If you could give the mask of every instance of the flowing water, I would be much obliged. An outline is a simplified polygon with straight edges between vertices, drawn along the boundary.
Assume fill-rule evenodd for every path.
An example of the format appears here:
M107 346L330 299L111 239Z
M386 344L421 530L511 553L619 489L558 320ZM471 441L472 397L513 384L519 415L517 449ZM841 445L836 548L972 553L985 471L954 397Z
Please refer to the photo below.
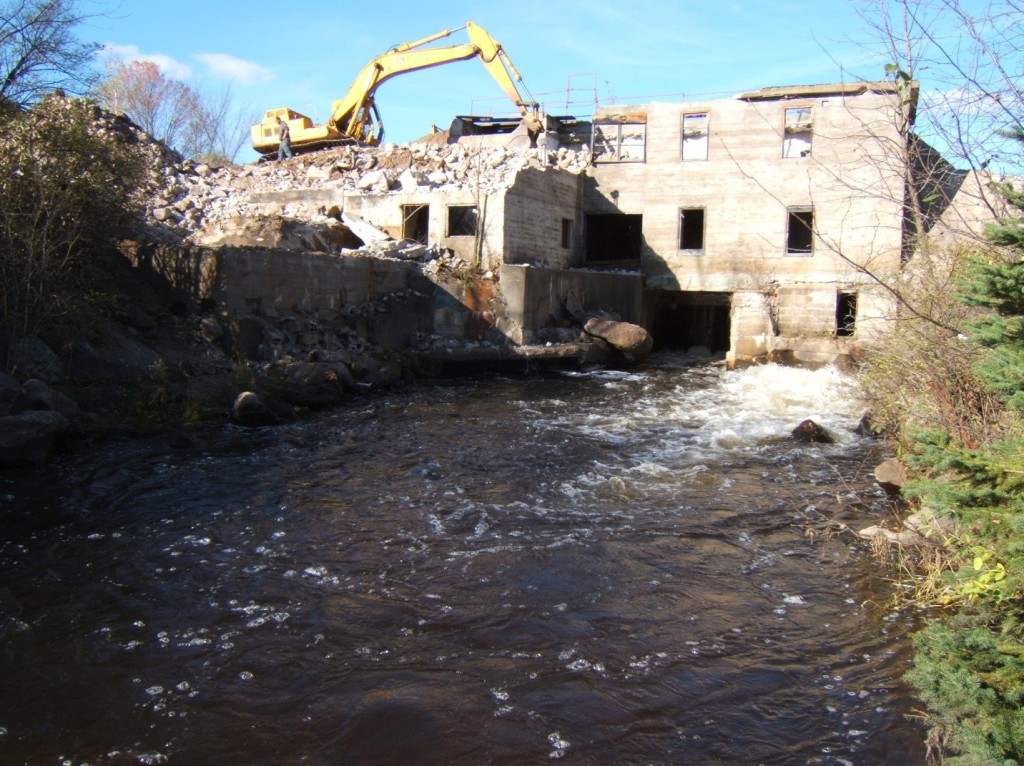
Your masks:
M257 431L226 427L206 432L199 447L175 450L165 439L117 443L33 471L0 473L0 764L246 764L786 764L923 764L923 732L910 716L915 702L900 678L908 666L912 616L884 608L890 589L867 548L851 534L824 534L833 521L866 526L885 512L870 478L878 445L851 433L859 415L838 373L765 366L739 372L684 366L666 355L640 371L447 381L357 402L301 423ZM806 416L836 432L838 444L818 447L784 438Z

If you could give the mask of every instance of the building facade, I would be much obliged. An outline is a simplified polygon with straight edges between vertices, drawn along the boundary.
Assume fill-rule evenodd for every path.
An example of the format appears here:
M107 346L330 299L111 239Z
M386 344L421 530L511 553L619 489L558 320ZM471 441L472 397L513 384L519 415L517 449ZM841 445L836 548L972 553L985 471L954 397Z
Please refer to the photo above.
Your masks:
M826 363L880 337L896 309L892 297L878 283L898 273L903 262L906 164L904 115L911 115L916 89L901 92L887 82L767 88L728 99L600 108L594 118L593 165L583 184L582 264L591 268L641 269L645 279L644 320L658 346L703 347L737 362L773 358Z

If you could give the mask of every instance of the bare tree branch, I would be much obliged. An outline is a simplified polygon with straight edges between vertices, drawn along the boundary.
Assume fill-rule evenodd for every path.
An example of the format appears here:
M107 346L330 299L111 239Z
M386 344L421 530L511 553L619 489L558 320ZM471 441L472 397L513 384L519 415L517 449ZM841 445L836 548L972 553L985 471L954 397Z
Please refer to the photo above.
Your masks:
M88 91L96 78L89 68L99 48L99 44L79 42L72 32L88 16L77 11L74 0L9 0L0 4L0 96L22 107L32 104L47 92L56 88L79 94Z

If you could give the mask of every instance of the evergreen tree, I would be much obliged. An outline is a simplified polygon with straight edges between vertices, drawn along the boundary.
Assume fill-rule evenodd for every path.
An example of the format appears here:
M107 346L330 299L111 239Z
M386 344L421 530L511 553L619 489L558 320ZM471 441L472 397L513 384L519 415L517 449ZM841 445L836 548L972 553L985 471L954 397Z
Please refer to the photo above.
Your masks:
M993 185L1019 215L1005 217L987 227L986 236L994 244L1006 250L1007 259L976 263L972 276L964 285L964 300L971 305L987 307L993 311L973 325L973 338L989 349L979 365L978 372L989 386L1002 396L1008 407L1024 412L1024 193L1009 182Z

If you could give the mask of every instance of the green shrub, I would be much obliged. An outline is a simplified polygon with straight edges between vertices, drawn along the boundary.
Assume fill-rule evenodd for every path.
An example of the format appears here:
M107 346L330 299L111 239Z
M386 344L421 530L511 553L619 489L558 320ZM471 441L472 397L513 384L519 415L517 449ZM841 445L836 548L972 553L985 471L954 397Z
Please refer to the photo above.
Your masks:
M147 160L129 133L120 130L92 103L53 93L27 111L0 109L0 327L5 348L15 338L36 334L55 321L66 320L81 310L90 275L90 255L112 246L137 217L137 199L149 176Z

